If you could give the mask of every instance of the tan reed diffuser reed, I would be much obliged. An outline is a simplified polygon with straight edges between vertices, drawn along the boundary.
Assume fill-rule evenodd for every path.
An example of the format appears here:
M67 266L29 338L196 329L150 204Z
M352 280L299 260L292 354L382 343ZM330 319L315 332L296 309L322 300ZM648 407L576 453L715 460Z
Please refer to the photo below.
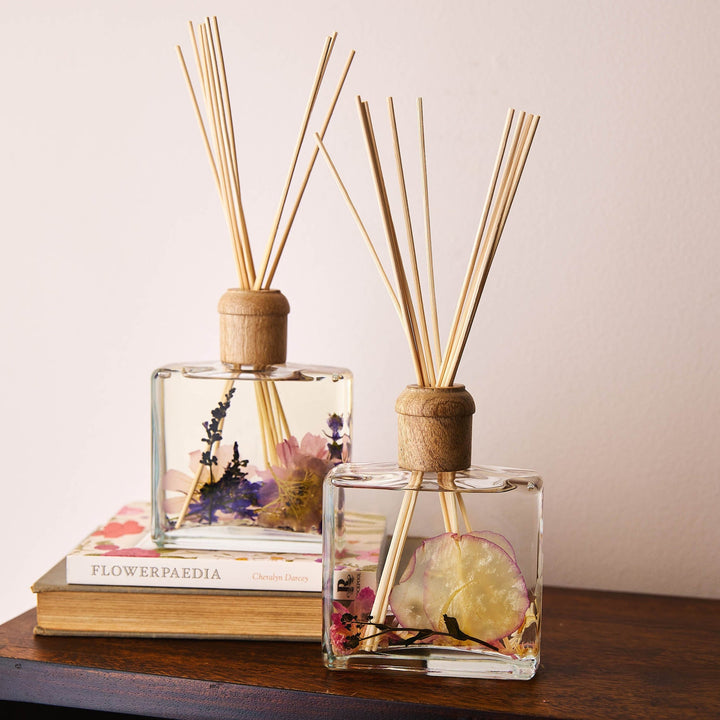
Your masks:
M297 182L301 154L338 34L325 38L278 205L264 249L256 256L249 235L241 188L236 126L230 98L227 70L217 18L206 18L197 29L188 23L197 80L193 83L182 48L176 49L231 238L238 287L227 290L220 298L220 362L168 364L153 373L153 536L158 545L288 552L320 552L322 479L329 468L350 456L352 377L347 369L287 364L287 318L290 308L288 300L272 283L320 150L313 143L305 171ZM317 135L324 138L354 57L352 50L342 70Z
M471 466L473 398L455 379L479 302L524 169L540 117L509 109L474 243L444 350L440 341L433 262L423 106L418 100L418 111L427 269L427 305L423 294L393 99L387 101L407 244L407 263L400 248L368 103L358 98L358 109L394 276L394 286L321 138L315 137L368 247L400 319L409 347L417 382L401 392L395 407L398 418L398 464L343 464L330 471L325 485L324 546L325 582L323 655L330 669L372 668L410 670L429 674L528 679L535 674L539 658L542 481L533 471ZM362 573L344 567L344 515L374 502L393 528L386 551Z

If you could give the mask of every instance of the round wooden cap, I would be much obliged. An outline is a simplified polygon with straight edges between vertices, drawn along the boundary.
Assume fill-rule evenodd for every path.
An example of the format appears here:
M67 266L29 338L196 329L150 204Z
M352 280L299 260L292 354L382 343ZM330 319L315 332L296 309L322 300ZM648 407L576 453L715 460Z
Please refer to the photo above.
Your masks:
M467 469L471 463L472 439L472 416L475 410L473 398L463 385L457 385L447 388L426 388L410 384L397 399L395 409L398 415L398 463L402 468L414 471L453 472Z
M220 317L220 358L223 363L238 366L250 366L256 368L285 363L287 354L287 316L291 308L286 298L280 291L274 290L249 291L238 289L229 289L221 297L218 306Z

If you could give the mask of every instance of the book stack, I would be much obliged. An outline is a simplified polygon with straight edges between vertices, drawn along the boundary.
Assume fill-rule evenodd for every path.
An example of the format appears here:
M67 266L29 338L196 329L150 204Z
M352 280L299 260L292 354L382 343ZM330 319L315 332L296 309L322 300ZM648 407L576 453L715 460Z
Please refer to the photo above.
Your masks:
M123 507L31 586L37 601L36 635L126 636L317 641L322 635L322 558L320 554L168 549L155 546L150 535L150 503L134 502ZM373 515L347 516L347 560L344 564L344 583L366 584L375 578L380 547L385 537L385 518Z

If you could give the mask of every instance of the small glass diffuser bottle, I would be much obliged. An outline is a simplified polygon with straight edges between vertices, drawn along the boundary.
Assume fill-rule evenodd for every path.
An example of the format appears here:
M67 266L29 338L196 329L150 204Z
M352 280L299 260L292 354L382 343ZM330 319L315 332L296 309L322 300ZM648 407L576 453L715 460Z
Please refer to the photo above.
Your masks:
M389 107L409 248L409 273L398 241L368 103L358 98L358 108L396 281L394 288L325 148L323 152L368 245L402 323L411 352L417 384L408 386L398 399L398 463L385 465L340 464L327 475L324 490L323 551L323 656L330 669L373 669L413 671L426 674L486 678L533 678L539 658L542 570L542 481L533 471L471 465L472 416L476 407L471 395L454 381L482 292L537 128L538 116L521 113L509 143L515 110L509 109L487 198L444 352L440 342L430 236L422 100L417 100L427 234L428 304L423 299L392 100ZM388 543L360 558L353 550L353 534L347 531L361 515L382 513L387 520Z
M322 481L329 468L349 458L351 425L352 375L347 369L286 364L288 300L278 291L229 289L219 300L221 361L213 363L170 364L152 372L152 478L153 538L157 544L172 547L255 550L282 552L320 552Z
M471 465L473 399L462 385L440 388L411 385L398 397L398 464L340 464L330 472L325 482L324 541L324 618L323 653L326 666L332 669L373 669L413 671L426 674L481 678L529 679L534 676L539 662L542 576L542 481L534 471ZM345 564L346 548L345 518L351 513L385 513L389 540L376 556L368 558L362 572Z

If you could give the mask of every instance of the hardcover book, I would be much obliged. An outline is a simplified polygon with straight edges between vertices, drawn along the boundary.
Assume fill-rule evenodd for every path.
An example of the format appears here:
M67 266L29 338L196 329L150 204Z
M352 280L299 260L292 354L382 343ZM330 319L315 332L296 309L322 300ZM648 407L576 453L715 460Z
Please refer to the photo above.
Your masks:
M151 513L150 502L133 502L124 506L108 521L85 538L66 558L66 581L68 585L81 584L97 585L232 589L248 589L277 592L282 591L320 592L322 588L322 555L309 553L281 553L179 549L158 547L152 540L150 525ZM348 552L347 565L360 574L375 569L379 551L385 535L385 519L376 515L356 515L347 518Z
M34 632L38 635L149 637L177 638L315 641L320 640L322 621L322 597L320 592L309 592L213 589L188 587L178 588L149 586L68 584L65 580L65 560L62 560L32 585L37 603L37 622Z

